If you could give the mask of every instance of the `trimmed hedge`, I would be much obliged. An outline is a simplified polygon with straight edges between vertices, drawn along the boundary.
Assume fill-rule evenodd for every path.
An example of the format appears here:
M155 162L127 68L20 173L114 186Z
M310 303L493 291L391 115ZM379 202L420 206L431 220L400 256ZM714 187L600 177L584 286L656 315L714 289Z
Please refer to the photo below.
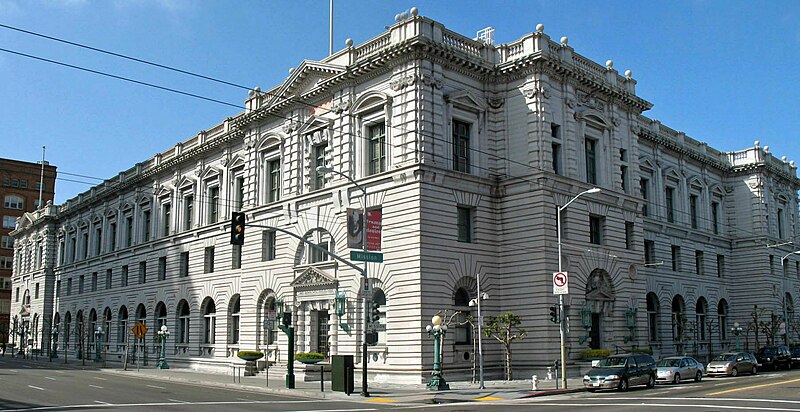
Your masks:
M239 357L256 356L263 356L263 354L261 351L251 350L241 350L237 352L237 356Z
M325 355L315 352L299 352L295 354L295 359L324 359Z
M588 349L580 351L580 356L582 360L592 360L605 358L611 354L610 350L606 349Z

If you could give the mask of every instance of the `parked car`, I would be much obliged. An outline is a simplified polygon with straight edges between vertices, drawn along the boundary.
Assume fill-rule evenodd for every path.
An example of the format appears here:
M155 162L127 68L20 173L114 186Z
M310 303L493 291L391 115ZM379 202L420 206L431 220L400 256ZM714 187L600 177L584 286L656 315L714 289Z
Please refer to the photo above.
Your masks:
M737 376L743 372L747 372L753 375L757 374L758 368L757 360L753 354L746 352L727 352L719 355L708 364L706 371L709 376Z
M585 375L583 380L585 388L592 393L597 389L618 389L625 392L630 386L637 385L645 385L649 388L655 387L656 377L656 368L654 359L650 355L628 354L622 354L620 355L612 355L601 360Z
M657 372L656 381L660 383L672 383L679 384L684 379L693 379L697 382L701 381L705 371L703 364L691 357L674 356L661 359L656 362Z
M766 346L761 348L756 355L756 357L762 369L769 369L776 370L782 367L786 369L791 369L792 357L791 352L788 346L784 345L775 345L773 346Z
M800 346L792 346L790 349L791 353L792 367L800 367Z

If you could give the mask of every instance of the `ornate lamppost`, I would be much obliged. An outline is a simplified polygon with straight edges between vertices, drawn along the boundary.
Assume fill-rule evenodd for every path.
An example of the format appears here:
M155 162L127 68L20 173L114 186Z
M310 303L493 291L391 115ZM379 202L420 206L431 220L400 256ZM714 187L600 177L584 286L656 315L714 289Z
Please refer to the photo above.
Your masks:
M450 389L443 376L442 371L440 355L440 350L441 342L447 329L447 325L443 324L442 316L436 315L431 320L432 325L426 325L426 331L434 337L434 362L432 375L427 387L430 390L448 390Z
M159 359L158 363L156 367L159 369L170 369L166 361L166 354L165 349L166 345L166 341L170 333L166 325L162 325L157 332L158 337L160 341L160 350Z
M53 326L51 334L52 345L52 349L50 355L51 362L53 358L58 358L57 352L58 348L58 326Z
M482 332L483 318L481 312L481 301L488 299L488 293L481 293L480 279L480 275L476 273L477 290L478 296L468 302L469 307L477 306L478 344L479 370L479 388L483 389L485 388L484 381L484 363L482 347Z
M733 333L735 337L735 349L737 352L740 351L740 335L744 328L740 327L740 326L739 322L734 322L734 327L730 329Z
M102 338L104 334L102 326L98 326L96 331L94 332L95 336L95 355L94 362L99 363L103 361L101 354L102 346Z

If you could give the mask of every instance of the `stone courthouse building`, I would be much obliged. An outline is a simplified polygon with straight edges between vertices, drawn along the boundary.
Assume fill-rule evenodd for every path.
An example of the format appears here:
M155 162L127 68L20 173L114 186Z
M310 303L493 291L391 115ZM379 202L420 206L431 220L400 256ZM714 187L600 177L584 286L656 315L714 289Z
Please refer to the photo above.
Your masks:
M636 94L636 83L629 70L621 75L610 61L600 65L577 53L564 38L554 42L541 25L515 42L497 45L468 38L414 12L364 44L353 44L321 61L301 61L282 84L249 92L243 111L142 162L65 203L25 214L16 224L13 284L27 293L38 283L42 288L28 309L42 319L34 346L47 350L52 329L58 331L59 350L75 355L79 331L103 328L102 343L110 361L121 359L130 327L139 320L151 330L145 339L151 361L155 356L153 333L163 323L170 329L167 354L170 365L201 368L226 367L240 349L258 349L279 367L286 362L287 341L273 321L280 308L293 313L297 350L354 355L360 372L364 295L369 301L369 329L378 332L378 343L368 347L369 380L420 383L431 374L433 339L425 330L434 314L458 312L444 337L444 364L449 379L467 379L475 354L473 328L457 321L477 311L467 303L477 295L476 273L489 296L481 310L486 317L513 310L529 335L514 344L514 370L540 373L559 356L559 329L549 320L548 308L559 300L553 293L553 273L558 269L556 209L590 188L602 189L574 201L562 214L563 269L569 273L567 345L570 375L581 373L581 350L651 348L657 356L684 352L703 357L735 346L733 322L740 322L742 346L784 339L779 325L789 316L787 340L799 340L795 304L800 293L800 256L790 254L798 249L798 179L794 163L774 157L764 145L724 153L643 115L653 104ZM370 290L363 292L360 272L274 228L286 230L337 255L349 257L347 211L364 207L381 213L380 250L384 262L366 264ZM243 247L230 245L230 215L243 210L248 223ZM503 356L499 344L485 339L487 375L500 377ZM769 331L752 329L754 306L760 322L776 326ZM346 297L344 314L335 311L336 294ZM335 173L319 174L318 166L330 167ZM30 253L43 244L46 254Z

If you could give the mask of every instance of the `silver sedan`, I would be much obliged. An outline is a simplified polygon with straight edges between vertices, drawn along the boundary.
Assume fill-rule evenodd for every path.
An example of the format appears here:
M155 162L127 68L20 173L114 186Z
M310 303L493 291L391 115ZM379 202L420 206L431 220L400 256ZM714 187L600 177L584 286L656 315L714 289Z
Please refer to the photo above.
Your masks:
M673 383L678 384L685 379L693 379L697 382L701 381L705 371L703 364L690 357L675 356L661 359L656 363L657 371L657 376L656 381L659 383Z

